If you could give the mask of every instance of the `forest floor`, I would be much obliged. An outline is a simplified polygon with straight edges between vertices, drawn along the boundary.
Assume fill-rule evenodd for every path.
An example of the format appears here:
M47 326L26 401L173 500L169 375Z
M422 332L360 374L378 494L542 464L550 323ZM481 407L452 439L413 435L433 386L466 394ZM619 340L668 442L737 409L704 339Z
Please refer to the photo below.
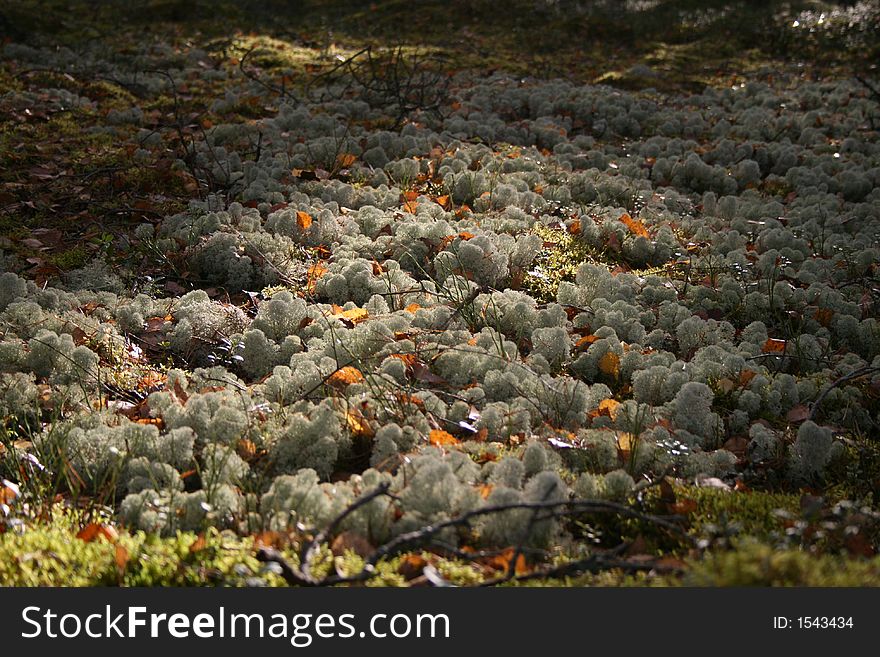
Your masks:
M691 1L503 3L483 2L223 2L46 0L0 8L0 251L0 516L0 584L441 584L666 585L879 585L880 343L877 237L880 232L880 12L873 3Z

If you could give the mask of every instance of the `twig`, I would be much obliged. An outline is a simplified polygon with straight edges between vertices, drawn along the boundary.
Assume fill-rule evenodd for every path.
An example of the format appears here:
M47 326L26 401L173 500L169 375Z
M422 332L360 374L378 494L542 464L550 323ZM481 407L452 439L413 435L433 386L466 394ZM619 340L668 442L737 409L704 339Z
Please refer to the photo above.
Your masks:
M840 377L827 386L810 406L809 420L814 420L823 401L832 390L846 382L852 380L876 373L880 373L880 367L866 366L855 370L846 375Z

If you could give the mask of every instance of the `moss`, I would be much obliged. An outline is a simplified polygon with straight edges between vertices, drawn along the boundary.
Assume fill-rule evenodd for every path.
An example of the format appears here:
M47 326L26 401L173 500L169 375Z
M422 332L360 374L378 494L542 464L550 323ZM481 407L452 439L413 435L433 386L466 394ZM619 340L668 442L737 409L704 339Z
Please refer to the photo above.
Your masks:
M543 239L544 247L534 262L532 269L526 276L522 286L523 290L533 294L538 301L545 302L555 300L559 284L563 281L573 281L578 267L585 262L598 263L596 255L584 242L576 239L568 232L538 224L531 231Z
M880 586L880 557L867 561L827 555L818 556L795 550L781 550L766 544L751 542L740 542L733 551L709 554L703 560L691 564L682 581L683 585L694 586L727 587L732 586L833 586L850 587Z
M83 267L90 259L90 255L86 249L81 245L77 245L69 249L55 254L51 256L50 261L52 264L63 270L69 270Z
M250 577L259 577L265 584L275 586L285 584L277 575L262 572L262 565L257 560L253 539L234 537L212 530L201 536L190 533L181 533L169 538L121 531L116 544L100 538L90 542L76 538L77 524L74 518L58 514L52 521L29 528L20 534L10 532L0 535L0 586L165 586L246 585Z
M685 500L690 500L696 503L696 509L690 517L691 533L698 536L708 531L710 525L731 527L735 525L739 534L766 539L783 530L782 521L774 511L781 510L796 514L800 506L800 499L798 495L769 493L756 491L743 493L726 491L714 488L702 488L692 487L676 491L680 503Z

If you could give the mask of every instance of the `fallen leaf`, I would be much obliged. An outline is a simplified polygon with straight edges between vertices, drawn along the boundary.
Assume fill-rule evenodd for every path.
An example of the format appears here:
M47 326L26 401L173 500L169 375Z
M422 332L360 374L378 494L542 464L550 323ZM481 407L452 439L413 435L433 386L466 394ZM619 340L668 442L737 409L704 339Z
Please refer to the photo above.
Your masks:
M337 156L336 161L337 165L341 168L347 168L353 165L357 160L357 156L353 154L349 153L341 153Z
M762 347L762 351L765 353L784 353L786 349L786 341L779 339L769 338Z
M374 436L374 431L365 418L358 413L349 411L346 415L346 422L352 435L356 437L364 437L368 438Z
M624 213L619 219L634 235L647 238L649 234L643 223L638 220L632 218L628 213Z
M413 314L422 307L417 303L410 303L405 309L405 311Z
M616 432L617 444L619 450L626 459L629 456L638 442L638 437L631 433L627 432Z
M313 224L313 219L310 214L302 211L297 211L296 214L297 220L297 224L301 230L306 230Z
M607 398L600 401L598 408L598 415L603 415L615 420L619 410L621 403L611 398Z
M740 386L744 387L748 385L751 381L758 373L753 370L745 369L740 372L739 380Z
M402 207L403 211L412 214L416 214L417 209L419 204L415 201L406 201Z
M482 484L477 486L477 489L482 499L487 499L495 487L491 484Z
M115 550L115 562L117 567L120 571L124 571L128 562L130 558L128 550L122 545L117 543Z
M806 405L800 404L793 407L787 412L786 417L787 421L791 423L800 423L810 418L810 410Z
M828 327L832 319L833 319L834 313L831 309L824 308L820 309L817 309L814 314L814 318L824 327Z
M362 535L353 531L345 531L338 535L333 541L331 545L331 550L334 556L340 557L349 552L353 553L363 558L370 556L375 550L374 546Z
M515 557L516 561L514 565L514 572L518 575L523 574L528 572L528 567L525 557L521 552L517 554L517 551L511 547L505 549L499 554L487 560L486 565L503 572L508 572Z
M431 445L439 447L459 444L460 441L447 432L439 429L430 430L429 441Z
M601 372L614 378L618 378L620 374L620 357L614 352L608 351L599 359L598 366Z
M250 439L242 438L237 442L237 453L243 460L248 461L252 460L256 456L257 450L256 445Z
M414 579L422 574L423 570L428 563L422 556L415 554L409 554L402 558L398 567L398 573L404 577L407 581Z
M345 366L333 373L327 380L328 384L338 387L344 387L356 383L364 382L364 376L358 369L352 366Z
M694 500L690 499L684 499L669 506L670 513L677 515L687 515L696 511L698 507L698 503Z
M582 337L576 341L575 346L576 349L584 349L595 342L600 339L598 336L590 334Z
M307 271L307 283L306 285L308 294L315 294L318 280L328 271L328 267L321 261L310 266Z
M112 543L116 542L118 538L118 532L111 526L99 523L90 523L76 534L76 538L88 542L93 542L99 538L103 538Z
M362 308L355 308L348 310L343 310L338 306L334 306L334 317L349 321L353 324L357 324L368 319L369 315L367 310Z

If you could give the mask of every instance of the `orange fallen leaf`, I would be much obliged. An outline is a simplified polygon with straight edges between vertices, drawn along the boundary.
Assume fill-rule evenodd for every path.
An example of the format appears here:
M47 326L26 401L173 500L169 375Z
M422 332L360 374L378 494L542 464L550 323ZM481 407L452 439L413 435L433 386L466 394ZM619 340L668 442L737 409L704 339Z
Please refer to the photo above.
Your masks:
M342 308L334 305L333 309L335 314L333 316L341 319L350 321L351 323L356 324L365 321L369 318L369 314L367 310L362 308L355 308L348 310L342 310Z
M568 232L573 235L580 234L581 230L581 223L579 219L572 221L568 226Z
M459 444L461 442L446 431L436 429L430 431L429 438L430 444L439 447Z
M647 238L649 236L648 232L643 223L638 220L632 218L628 213L624 213L619 219L634 235Z
M745 369L741 371L739 378L740 385L743 387L747 386L751 381L757 374L754 370Z
M605 415L615 421L621 403L611 398L606 398L599 403L598 412L599 415Z
M459 233L458 237L463 241L467 241L474 238L475 234L465 231Z
M491 484L482 484L477 486L477 489L482 499L487 499L495 487Z
M99 538L103 538L112 543L116 542L118 535L117 531L111 526L99 523L90 523L76 534L76 538L88 542L93 542Z
M440 196L434 197L434 201L443 208L447 210L451 207L450 198L448 195L444 195Z
M345 366L333 373L327 380L328 384L338 387L344 387L356 383L364 382L364 376L357 368L350 366Z
M307 271L307 290L309 294L314 294L316 290L317 281L325 274L327 273L328 269L326 265L321 261L310 266Z
M374 431L365 418L358 413L349 411L346 415L346 422L352 435L359 437L371 437L374 435Z
M297 219L297 224L301 230L306 230L313 224L313 219L310 214L302 211L297 211L296 215Z
M121 571L125 569L130 557L128 550L123 546L121 544L117 544L115 548L115 553L114 557L117 568Z
M517 554L513 547L506 549L498 555L491 558L486 564L499 571L509 571L515 555L516 559L514 566L514 572L519 575L528 572L528 567L525 557L521 552Z
M770 338L763 344L762 351L765 353L784 353L786 349L786 341L779 339Z
M583 337L576 341L575 346L576 349L583 349L587 347L595 342L600 339L598 336L590 334Z
M685 499L670 505L669 510L672 513L676 515L688 515L697 510L698 504L695 500Z
M828 327L832 319L833 319L834 313L831 309L825 308L817 309L814 314L814 318L824 327Z
M402 207L404 211L411 214L415 214L419 204L415 201L406 201Z
M417 303L410 303L405 309L405 311L413 314L422 307Z
M618 378L620 374L620 357L615 352L609 351L604 354L599 360L598 365L600 371L607 375Z
M337 156L336 161L337 165L342 168L347 168L353 165L357 161L357 156L353 154L349 153L341 153Z
M618 449L625 455L630 454L638 441L638 437L631 433L627 432L617 432L616 434Z

